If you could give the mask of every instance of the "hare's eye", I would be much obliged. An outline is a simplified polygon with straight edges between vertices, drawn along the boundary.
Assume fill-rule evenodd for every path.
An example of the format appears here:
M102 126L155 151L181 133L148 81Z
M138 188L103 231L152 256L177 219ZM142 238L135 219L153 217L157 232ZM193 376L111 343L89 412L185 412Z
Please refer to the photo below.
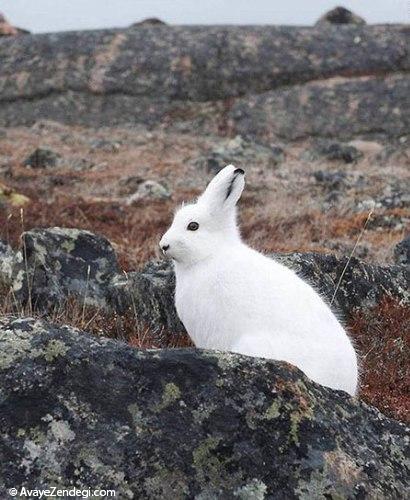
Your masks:
M190 222L187 227L187 229L191 231L195 231L199 228L199 224L196 222Z

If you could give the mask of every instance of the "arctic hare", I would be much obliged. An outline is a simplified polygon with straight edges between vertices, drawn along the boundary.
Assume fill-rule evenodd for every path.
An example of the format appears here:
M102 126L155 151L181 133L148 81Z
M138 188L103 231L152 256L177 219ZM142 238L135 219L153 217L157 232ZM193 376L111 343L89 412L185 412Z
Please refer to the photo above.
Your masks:
M345 331L335 316L317 292L291 270L247 246L241 239L236 219L236 204L242 193L245 183L243 170L229 165L216 175L196 203L183 206L177 211L171 226L161 239L160 246L164 253L173 259L176 273L176 286L175 301L177 312L196 346L202 348L236 352L246 355L287 361L297 366L310 378L323 385L355 395L358 379L358 373L356 353Z

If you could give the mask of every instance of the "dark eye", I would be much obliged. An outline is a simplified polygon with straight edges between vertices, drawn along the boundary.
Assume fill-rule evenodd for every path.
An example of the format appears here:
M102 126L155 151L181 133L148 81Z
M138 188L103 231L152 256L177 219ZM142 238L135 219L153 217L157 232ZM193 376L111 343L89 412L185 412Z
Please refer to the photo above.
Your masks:
M200 225L196 222L190 222L187 227L187 229L191 231L195 231L198 230L199 226Z

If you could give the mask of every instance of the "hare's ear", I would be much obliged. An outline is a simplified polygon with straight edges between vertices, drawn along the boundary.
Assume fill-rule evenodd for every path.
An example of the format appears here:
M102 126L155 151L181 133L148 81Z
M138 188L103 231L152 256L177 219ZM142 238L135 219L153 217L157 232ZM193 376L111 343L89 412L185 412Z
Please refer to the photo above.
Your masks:
M245 173L241 168L236 168L232 165L229 165L223 169L214 177L198 200L198 203L205 204L212 211L216 211L234 208L242 193L245 183Z

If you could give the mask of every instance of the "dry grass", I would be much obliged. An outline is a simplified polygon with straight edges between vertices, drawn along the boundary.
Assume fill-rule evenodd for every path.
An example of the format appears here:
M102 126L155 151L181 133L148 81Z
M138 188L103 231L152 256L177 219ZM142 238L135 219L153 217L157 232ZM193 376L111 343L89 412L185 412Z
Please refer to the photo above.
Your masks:
M97 336L106 337L124 341L137 348L146 349L188 347L193 345L187 335L178 334L166 331L154 332L135 315L131 308L121 315L113 311L108 311L84 305L84 302L74 297L68 297L65 303L43 313L37 310L33 310L30 305L24 306L16 302L11 291L0 287L0 316L21 317L32 317L44 320L56 325L68 325L91 333Z
M386 298L378 307L370 311L357 313L350 323L349 328L358 350L361 355L362 368L361 387L360 395L364 400L380 409L384 413L394 418L405 421L410 422L410 395L409 391L410 377L409 359L410 355L410 308Z

